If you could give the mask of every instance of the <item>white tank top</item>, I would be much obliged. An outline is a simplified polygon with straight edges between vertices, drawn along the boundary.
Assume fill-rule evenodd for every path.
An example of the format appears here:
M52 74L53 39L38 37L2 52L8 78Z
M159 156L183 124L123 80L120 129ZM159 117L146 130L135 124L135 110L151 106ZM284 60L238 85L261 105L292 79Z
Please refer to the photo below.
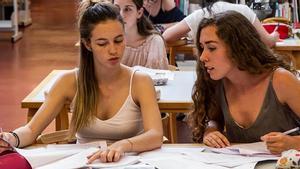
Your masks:
M110 143L120 140L128 138L141 134L143 131L143 125L141 111L140 107L136 105L132 97L131 92L132 81L135 71L132 72L130 79L129 93L127 98L117 113L111 118L106 120L102 120L96 117L94 121L87 127L81 128L76 134L78 144L79 143L85 143L95 141L104 140ZM74 102L74 98L71 105L71 111L73 106L75 101ZM77 72L76 75L77 80Z

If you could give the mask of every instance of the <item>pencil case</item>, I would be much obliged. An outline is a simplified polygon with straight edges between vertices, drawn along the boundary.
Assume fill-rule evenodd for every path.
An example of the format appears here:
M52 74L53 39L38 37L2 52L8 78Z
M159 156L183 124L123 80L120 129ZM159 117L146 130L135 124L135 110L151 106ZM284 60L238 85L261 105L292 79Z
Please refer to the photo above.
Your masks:
M289 25L282 23L264 23L263 26L266 30L268 33L272 33L276 28L279 34L279 38L282 39L286 39L290 37L290 33L291 29Z
M282 153L282 155L278 160L276 165L276 169L300 169L300 151L299 151L292 149L287 151L286 151Z

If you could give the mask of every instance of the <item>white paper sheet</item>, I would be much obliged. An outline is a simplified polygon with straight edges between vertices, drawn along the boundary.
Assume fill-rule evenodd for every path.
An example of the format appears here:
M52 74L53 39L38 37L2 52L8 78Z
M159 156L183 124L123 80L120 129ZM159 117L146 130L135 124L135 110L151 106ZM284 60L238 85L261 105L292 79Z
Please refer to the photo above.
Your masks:
M107 146L106 141L95 141L97 142L93 142L84 144L52 144L48 145L45 147L30 149L17 149L15 150L27 159L27 160L33 168L40 167L42 166L62 159L81 152L85 150L90 147L93 147L99 150L100 146L103 150L107 148Z
M245 144L240 144L234 145L224 148L210 148L208 147L206 148L213 152L225 154L241 155L248 156L257 156L272 157L276 157L275 155L271 154L271 153L266 147L265 143L263 142L257 142L253 143Z
M40 169L70 169L84 167L93 167L97 168L106 167L118 167L133 164L138 162L140 158L139 156L125 156L120 159L120 161L116 162L107 163L103 163L98 160L95 161L91 164L87 165L87 156L99 150L98 148L90 148L71 156L58 161L44 166L37 168Z
M203 147L183 147L185 148L181 147L161 147L161 148L153 150L146 152L145 152L138 154L142 157L149 156L149 157L154 156L155 158L156 154L162 153L163 155L164 153L169 154L185 154L191 152L201 152L205 150L205 148Z
M221 154L212 153L206 152L191 152L186 154L187 158L197 161L209 164L213 164L226 167L230 167L231 168L250 163L258 162L259 161L272 160L276 160L279 158L277 157L250 157L237 155Z
M159 156L155 158L149 159L143 159L139 160L143 163L146 163L156 167L156 168L161 169L228 169L228 168L211 164L207 164L197 161L186 159L180 155L176 157L175 156L171 157L166 156L160 157Z

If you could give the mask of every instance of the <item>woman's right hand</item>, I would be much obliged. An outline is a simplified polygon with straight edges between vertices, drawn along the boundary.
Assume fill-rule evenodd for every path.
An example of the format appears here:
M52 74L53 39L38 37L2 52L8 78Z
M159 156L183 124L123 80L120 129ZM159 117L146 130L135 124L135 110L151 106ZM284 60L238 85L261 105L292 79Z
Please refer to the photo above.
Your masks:
M272 37L274 42L280 42L284 40L280 39L279 31L278 33L276 29L275 31L274 31L270 34Z
M210 147L219 148L223 148L229 146L230 146L230 144L228 140L223 134L218 131L212 131L204 135L203 139L203 143L208 146Z
M10 133L6 132L2 132L1 134L0 132L0 153L4 152L3 151L12 149L12 145L16 145L14 143L16 142L15 137Z

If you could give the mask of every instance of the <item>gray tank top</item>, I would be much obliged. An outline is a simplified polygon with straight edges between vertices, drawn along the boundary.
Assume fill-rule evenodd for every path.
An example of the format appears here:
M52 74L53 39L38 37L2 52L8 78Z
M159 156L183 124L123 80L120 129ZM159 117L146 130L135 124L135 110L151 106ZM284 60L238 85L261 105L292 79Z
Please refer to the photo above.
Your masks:
M300 126L300 118L286 105L282 105L279 101L274 90L272 83L273 73L264 99L263 104L261 108L258 116L254 123L248 128L242 128L235 122L230 113L229 110L224 90L223 82L222 85L219 85L220 100L221 107L223 114L225 122L225 134L230 142L235 143L247 143L261 141L260 137L270 132L283 132L289 130L298 126ZM300 134L296 132L290 135L296 135Z

